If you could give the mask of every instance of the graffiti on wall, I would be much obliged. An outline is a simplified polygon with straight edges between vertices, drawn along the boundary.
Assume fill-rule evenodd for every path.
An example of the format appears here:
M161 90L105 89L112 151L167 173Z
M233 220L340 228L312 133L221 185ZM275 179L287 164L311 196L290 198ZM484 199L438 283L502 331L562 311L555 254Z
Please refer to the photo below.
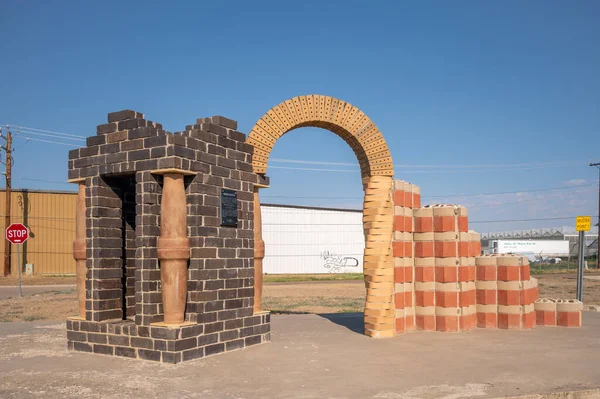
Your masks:
M332 273L339 273L344 272L343 268L350 267L358 267L359 263L357 259L353 257L348 257L336 254L328 251L325 251L320 254L322 259L324 259L324 267Z

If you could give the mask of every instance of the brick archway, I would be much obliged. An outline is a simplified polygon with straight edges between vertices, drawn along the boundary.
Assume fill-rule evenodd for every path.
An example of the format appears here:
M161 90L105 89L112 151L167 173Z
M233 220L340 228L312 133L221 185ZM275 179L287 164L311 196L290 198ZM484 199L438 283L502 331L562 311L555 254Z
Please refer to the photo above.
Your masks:
M289 99L272 108L260 118L249 134L246 142L254 147L252 166L255 173L265 175L267 171L268 161L272 149L277 140L286 133L299 127L318 127L326 129L338 135L348 143L356 155L360 165L364 191L363 223L365 236L364 275L366 290L365 313L365 334L374 337L390 337L394 335L394 268L391 245L393 232L393 206L391 198L393 167L390 151L379 129L363 112L351 104L331 97L319 95L307 95ZM262 288L262 260L264 256L264 243L262 239L260 206L258 193L259 185L254 189L255 259L255 312L260 311Z

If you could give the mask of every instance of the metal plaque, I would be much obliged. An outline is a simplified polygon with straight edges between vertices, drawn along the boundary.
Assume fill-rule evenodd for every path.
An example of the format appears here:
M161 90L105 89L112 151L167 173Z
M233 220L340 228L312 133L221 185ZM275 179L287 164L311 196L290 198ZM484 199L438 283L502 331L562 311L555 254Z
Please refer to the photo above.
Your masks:
M237 227L238 223L238 213L237 196L237 192L233 190L225 189L221 189L221 226Z

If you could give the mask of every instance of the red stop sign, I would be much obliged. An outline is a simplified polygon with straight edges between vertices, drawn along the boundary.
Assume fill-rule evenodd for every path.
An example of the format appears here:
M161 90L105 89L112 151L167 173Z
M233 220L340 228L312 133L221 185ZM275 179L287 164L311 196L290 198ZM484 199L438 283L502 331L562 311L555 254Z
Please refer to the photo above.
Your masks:
M27 240L29 236L29 232L28 228L24 225L20 223L12 223L6 230L6 239L13 244L23 244Z

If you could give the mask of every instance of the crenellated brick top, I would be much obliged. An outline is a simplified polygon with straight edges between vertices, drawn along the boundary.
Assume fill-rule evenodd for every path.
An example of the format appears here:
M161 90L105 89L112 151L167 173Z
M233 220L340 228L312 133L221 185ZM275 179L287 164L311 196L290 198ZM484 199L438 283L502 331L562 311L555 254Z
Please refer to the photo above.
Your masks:
M131 110L123 110L108 114L107 123L97 126L96 135L86 139L86 147L69 151L69 180L78 179L99 175L126 174L144 170L175 168L213 174L220 176L224 174L223 167L234 168L244 175L242 180L269 185L267 180L254 174L251 167L253 147L245 142L246 136L237 130L237 122L221 116L197 119L196 125L188 125L184 131L172 133L164 130L161 124L145 119L144 114Z

